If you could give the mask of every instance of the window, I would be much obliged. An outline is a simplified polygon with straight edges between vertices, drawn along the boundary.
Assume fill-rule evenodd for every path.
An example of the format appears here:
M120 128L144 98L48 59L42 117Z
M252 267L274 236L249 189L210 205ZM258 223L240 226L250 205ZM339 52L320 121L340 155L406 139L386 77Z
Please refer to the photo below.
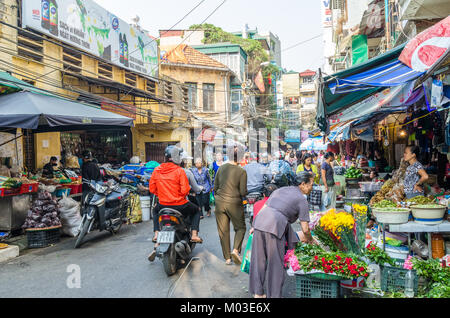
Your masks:
M205 84L207 83L203 84L203 111L214 111L215 107L214 106L215 98L214 100L215 85L213 84Z
M198 106L197 105L197 83L185 83L186 86L188 91L187 90L187 95L188 99L187 102L189 111L190 110L196 110Z
M231 94L231 113L237 113L240 111L241 105L242 95L242 91L240 90L233 90Z

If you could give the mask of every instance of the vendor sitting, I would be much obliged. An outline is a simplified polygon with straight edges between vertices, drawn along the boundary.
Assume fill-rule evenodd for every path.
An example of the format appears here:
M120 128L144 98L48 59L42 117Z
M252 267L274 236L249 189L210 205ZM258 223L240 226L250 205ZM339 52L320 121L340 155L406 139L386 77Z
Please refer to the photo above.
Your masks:
M417 196L424 196L424 189L423 185L425 181L427 181L429 177L421 163L417 160L420 154L420 148L416 146L406 146L404 153L404 160L408 162L409 166L407 167L405 176L404 181L404 191L407 199Z
M45 178L52 179L54 176L54 167L58 166L57 165L58 160L57 157L52 156L50 159L50 162L46 164L43 168L42 176Z

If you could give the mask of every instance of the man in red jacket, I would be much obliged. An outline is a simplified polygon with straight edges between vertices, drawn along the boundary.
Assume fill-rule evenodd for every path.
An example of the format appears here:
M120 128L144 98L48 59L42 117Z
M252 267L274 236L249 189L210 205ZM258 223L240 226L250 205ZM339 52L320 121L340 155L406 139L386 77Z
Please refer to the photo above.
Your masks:
M149 184L149 191L158 197L159 200L158 211L164 208L172 208L182 213L185 218L190 218L192 232L191 241L197 243L201 243L204 241L198 236L200 220L200 212L197 206L189 201L187 197L190 191L190 185L185 171L180 167L181 159L181 154L183 150L175 146L168 146L165 151L165 162L155 169L151 177ZM148 257L149 261L153 261L156 256L156 243L155 249ZM154 229L156 238L160 228Z

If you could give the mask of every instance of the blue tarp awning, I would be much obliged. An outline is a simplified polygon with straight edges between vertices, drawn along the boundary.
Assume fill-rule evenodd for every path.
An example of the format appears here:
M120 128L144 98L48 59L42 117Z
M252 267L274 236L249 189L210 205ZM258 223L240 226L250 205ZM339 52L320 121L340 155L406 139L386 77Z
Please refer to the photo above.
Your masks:
M343 78L336 77L335 81L327 85L333 94L340 94L353 92L370 89L376 87L388 87L397 86L416 79L425 73L415 71L397 59L388 63L360 73Z

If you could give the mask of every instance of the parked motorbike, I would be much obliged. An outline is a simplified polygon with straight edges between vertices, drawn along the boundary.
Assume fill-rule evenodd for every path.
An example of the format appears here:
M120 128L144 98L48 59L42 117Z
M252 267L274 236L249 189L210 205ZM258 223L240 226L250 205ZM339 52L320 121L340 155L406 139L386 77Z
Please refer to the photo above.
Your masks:
M168 208L164 208L159 211L159 217L160 231L158 234L157 242L159 245L156 249L156 256L162 260L166 274L170 276L176 273L177 269L181 267L189 258L190 255L196 244L196 243L191 242L191 226L180 212L176 210Z
M82 202L82 218L79 229L79 233L75 243L75 248L78 248L82 243L86 235L95 229L103 230L107 230L114 234L118 232L122 225L127 219L127 213L129 206L129 190L121 188L118 183L111 179L106 182L101 182L91 181L84 179L82 183L89 185L90 190ZM103 222L99 221L103 218Z

